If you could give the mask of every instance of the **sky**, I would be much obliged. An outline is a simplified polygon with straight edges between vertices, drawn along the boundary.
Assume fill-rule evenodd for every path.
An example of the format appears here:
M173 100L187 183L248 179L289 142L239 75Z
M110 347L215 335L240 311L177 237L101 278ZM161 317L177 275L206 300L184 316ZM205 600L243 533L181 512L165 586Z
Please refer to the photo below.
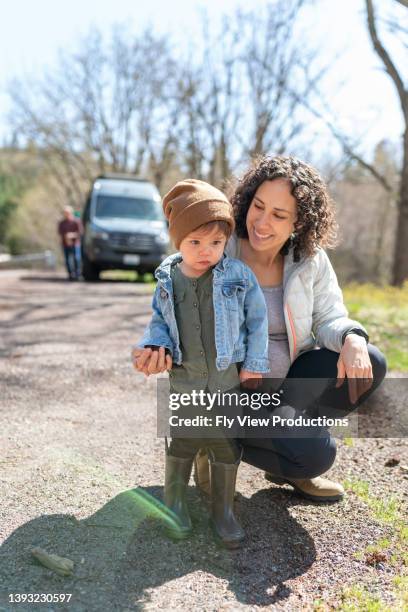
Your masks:
M200 8L205 8L211 20L218 20L222 13L232 13L238 6L256 10L265 0L156 0L72 0L68 1L42 0L0 0L2 18L0 22L0 144L8 132L6 116L11 107L6 91L10 79L27 75L42 75L56 62L58 50L74 50L80 37L86 35L92 25L108 34L115 23L127 23L136 34L150 23L160 32L170 32L181 45L185 38L185 31L200 34ZM332 66L325 80L324 96L339 126L349 134L361 136L363 150L371 150L376 143L385 138L398 144L403 128L402 116L394 86L373 51L366 31L363 0L316 0L303 12L300 35L308 38L307 42L320 49L322 60ZM384 11L391 7L402 19L408 11L391 0L375 0L377 7ZM403 53L399 47L395 52L401 66ZM322 128L316 120L316 132Z

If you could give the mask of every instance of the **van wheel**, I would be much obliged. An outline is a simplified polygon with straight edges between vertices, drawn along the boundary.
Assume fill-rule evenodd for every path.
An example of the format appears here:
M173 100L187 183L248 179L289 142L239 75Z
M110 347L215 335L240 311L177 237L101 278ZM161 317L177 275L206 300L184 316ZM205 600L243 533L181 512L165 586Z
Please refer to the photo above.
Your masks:
M91 262L87 257L83 257L82 268L82 273L84 280L90 282L99 280L100 269Z

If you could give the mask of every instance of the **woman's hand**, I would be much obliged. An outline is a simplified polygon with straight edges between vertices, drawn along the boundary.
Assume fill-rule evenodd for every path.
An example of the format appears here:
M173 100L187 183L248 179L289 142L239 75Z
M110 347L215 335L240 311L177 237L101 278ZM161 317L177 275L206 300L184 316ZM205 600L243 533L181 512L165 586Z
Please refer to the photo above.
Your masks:
M356 403L360 396L368 390L372 386L373 380L373 375L372 368L368 352L366 340L362 337L355 334L349 334L346 337L337 362L337 379L336 388L339 388L344 382L345 375L348 379L348 387L350 400L352 404Z
M172 357L168 353L166 356L164 347L160 347L157 351L150 348L136 348L132 350L132 360L134 368L138 371L144 373L147 377L151 374L156 374L168 371L172 368Z

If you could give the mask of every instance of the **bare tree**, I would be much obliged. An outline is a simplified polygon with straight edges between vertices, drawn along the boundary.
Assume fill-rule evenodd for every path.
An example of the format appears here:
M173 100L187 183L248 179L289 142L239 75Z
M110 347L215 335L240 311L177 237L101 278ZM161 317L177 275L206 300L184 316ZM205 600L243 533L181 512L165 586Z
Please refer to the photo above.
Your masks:
M35 143L41 155L58 182L63 185L69 202L77 205L82 202L84 190L95 175L108 170L142 172L152 151L152 139L160 124L172 125L163 114L168 108L162 103L168 95L168 88L174 68L166 38L154 36L149 29L136 38L130 36L125 27L115 27L111 43L108 47L98 31L93 30L82 43L78 52L61 54L58 69L40 82L33 83L14 81L9 88L13 103L12 124L26 139ZM167 132L162 140L167 157L168 137ZM155 157L160 157L157 137L155 143Z
M191 40L188 54L176 54L168 36L158 36L148 29L134 38L124 26L115 26L109 45L97 30L92 30L75 53L63 53L56 70L47 74L43 81L32 83L16 81L9 87L13 103L12 128L35 145L71 203L78 205L82 201L84 192L95 175L110 170L149 174L160 188L167 183L167 176L184 172L222 187L237 167L251 156L268 152L283 152L293 145L305 124L298 111L303 107L320 76L313 73L313 62L294 37L295 25L306 0L272 0L260 11L238 12L222 19L219 25L212 23L202 14L203 35L199 42Z
M199 179L205 179L205 135L202 128L202 120L200 110L204 103L202 99L205 95L204 88L204 78L202 73L196 66L186 62L181 69L177 85L176 99L180 117L179 130L177 138L178 142L178 150L182 167L189 175Z
M251 156L263 154L271 150L281 153L288 149L296 136L300 133L304 126L304 122L296 113L306 99L310 86L309 79L304 79L303 65L310 57L306 58L305 50L293 43L294 37L294 30L301 8L305 4L304 0L295 0L291 2L279 2L266 5L265 9L257 14L253 13L240 14L240 29L247 32L243 55L243 60L248 79L251 134L247 153ZM295 82L297 96L292 95L292 90Z
M299 112L312 89L312 82L317 82L322 74L313 70L313 57L297 44L294 34L295 26L306 0L276 0L266 4L261 11L238 11L234 16L224 19L216 32L211 29L206 14L202 15L204 48L197 62L189 62L184 72L183 84L180 88L180 104L186 128L181 136L187 156L185 161L188 171L222 186L236 169L250 157L263 153L288 151L306 125ZM297 95L292 94L295 85Z
M397 233L395 247L395 256L393 274L393 280L394 284L401 284L408 276L408 250L406 246L408 243L408 91L401 73L382 42L378 34L377 23L374 7L372 0L366 0L367 25L370 37L375 51L380 58L386 71L394 83L400 102L405 125L403 136L403 154L399 194ZM396 1L408 8L408 2L401 0Z
M388 177L382 173L380 169L376 167L374 163L365 158L359 152L358 142L354 139L351 139L348 135L344 133L336 126L334 121L328 118L332 112L326 106L325 113L317 109L313 104L309 104L307 100L303 99L303 106L313 115L319 119L322 120L332 135L342 147L344 154L346 160L352 160L356 162L373 176L388 194L393 193L393 186L389 181ZM323 106L322 97L320 94L320 101Z

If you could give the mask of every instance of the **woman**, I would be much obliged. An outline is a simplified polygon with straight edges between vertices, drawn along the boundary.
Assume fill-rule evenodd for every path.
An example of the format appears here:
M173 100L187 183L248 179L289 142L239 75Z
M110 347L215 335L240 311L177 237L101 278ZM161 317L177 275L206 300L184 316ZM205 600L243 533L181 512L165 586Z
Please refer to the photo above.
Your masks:
M320 387L316 403L323 406L320 416L328 412L345 415L367 398L382 381L386 372L385 358L379 350L368 342L368 335L362 325L348 318L334 271L323 249L334 245L335 225L332 204L323 181L311 166L293 157L260 157L240 180L232 197L236 224L236 233L227 245L227 255L239 258L253 270L263 290L268 309L270 377L274 379L319 379ZM344 496L342 485L320 476L332 466L336 452L335 442L327 430L312 433L310 438L303 435L265 439L242 438L243 461L265 470L267 479L278 484L289 483L305 498L321 501L336 501ZM207 470L205 454L201 452L196 461L196 479L204 490L207 486ZM302 389L302 380L293 381L295 412L288 415L294 417L309 389Z
M237 232L227 244L227 255L239 258L253 270L263 290L268 309L270 378L284 380L287 388L292 379L319 379L321 386L314 407L321 415L336 411L343 416L354 409L378 387L386 374L386 362L381 352L368 342L368 335L362 325L348 318L334 271L323 248L334 246L335 226L332 204L324 182L311 166L293 157L259 157L240 180L232 197ZM318 501L338 501L345 492L340 484L321 477L334 463L337 445L327 429L292 434L282 427L281 435L268 438L241 438L243 461L266 471L266 478L278 484L289 483L301 496ZM162 349L152 356L146 348L144 353L135 355L138 359L137 369L146 373L154 373L168 369L170 357ZM195 480L204 493L209 491L208 460L203 450L198 454L195 464ZM284 415L292 417L302 412L304 395L301 381L296 380L292 386L293 404L284 408Z

